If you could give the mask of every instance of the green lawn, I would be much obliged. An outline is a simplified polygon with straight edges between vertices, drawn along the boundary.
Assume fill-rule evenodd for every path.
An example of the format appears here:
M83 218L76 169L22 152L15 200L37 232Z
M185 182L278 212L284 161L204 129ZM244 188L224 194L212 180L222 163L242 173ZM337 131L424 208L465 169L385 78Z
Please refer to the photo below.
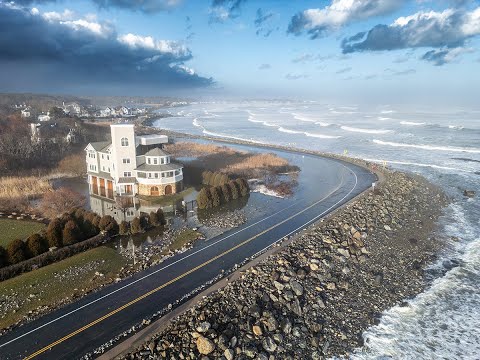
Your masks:
M47 305L52 307L62 299L80 295L85 290L91 290L115 278L121 267L126 265L126 259L111 248L102 246L71 257L61 261L7 280L2 282L0 288L0 328L4 328L15 323L37 307ZM20 306L14 310L6 307L16 303ZM95 275L96 271L103 274L103 276Z
M6 247L9 242L17 238L24 239L30 235L43 229L45 226L44 224L36 221L18 220L2 218L0 221L0 245Z
M170 195L159 196L159 197L154 196L150 196L140 195L139 198L147 201L155 205L161 206L165 206L172 205L172 203L182 200L184 197L190 194L194 191L194 187L190 187L182 191L182 192Z

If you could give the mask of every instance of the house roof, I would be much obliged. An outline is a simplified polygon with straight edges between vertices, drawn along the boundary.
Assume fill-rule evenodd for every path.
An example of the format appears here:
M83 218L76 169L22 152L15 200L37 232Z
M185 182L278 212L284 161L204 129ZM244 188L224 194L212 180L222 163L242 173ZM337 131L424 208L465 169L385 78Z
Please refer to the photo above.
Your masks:
M145 153L145 156L168 156L169 154L163 150L157 147L150 150Z
M112 143L108 141L105 141L101 142L93 142L89 144L97 151L101 152L102 150L106 150L111 144Z
M153 171L157 172L170 171L181 169L183 168L183 166L178 164L173 163L165 164L158 164L156 165L143 163L136 168L136 170L141 171Z
M117 183L122 184L132 184L137 182L135 177L120 177Z

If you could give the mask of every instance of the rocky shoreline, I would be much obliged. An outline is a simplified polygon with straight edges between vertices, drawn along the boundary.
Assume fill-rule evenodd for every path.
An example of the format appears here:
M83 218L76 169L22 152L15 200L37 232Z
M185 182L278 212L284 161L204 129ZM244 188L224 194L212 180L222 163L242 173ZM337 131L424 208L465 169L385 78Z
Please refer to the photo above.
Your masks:
M443 245L443 241L434 237L435 223L447 202L444 193L422 178L398 172L383 171L383 179L374 192L369 191L345 207L299 236L295 240L247 271L237 280L202 300L191 309L174 320L161 332L122 358L129 359L168 358L195 359L199 358L250 359L316 359L345 355L363 344L362 334L365 329L378 322L381 312L421 292L426 285L423 270Z

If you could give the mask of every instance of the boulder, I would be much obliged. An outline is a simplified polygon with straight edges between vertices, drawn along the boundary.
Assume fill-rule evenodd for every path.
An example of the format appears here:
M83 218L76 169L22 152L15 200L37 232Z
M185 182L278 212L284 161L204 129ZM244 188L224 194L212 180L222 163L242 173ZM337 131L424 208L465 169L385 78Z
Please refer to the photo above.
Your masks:
M210 340L202 336L201 336L197 338L196 343L197 349L201 355L207 355L214 351L215 348L215 344Z

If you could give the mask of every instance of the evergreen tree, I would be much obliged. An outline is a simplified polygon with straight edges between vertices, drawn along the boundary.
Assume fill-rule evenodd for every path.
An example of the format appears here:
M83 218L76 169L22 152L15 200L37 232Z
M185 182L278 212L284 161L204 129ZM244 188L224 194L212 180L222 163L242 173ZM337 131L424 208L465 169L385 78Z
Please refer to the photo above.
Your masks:
M221 185L221 190L223 201L224 203L228 203L231 199L231 195L229 187L227 183L223 183L225 184Z
M166 220L165 215L162 209L160 208L158 209L157 210L157 214L159 221L160 224L162 225L166 225Z
M239 190L235 181L229 181L228 185L230 189L231 197L234 200L239 198Z
M56 218L57 219L52 220L47 227L46 232L46 238L48 242L49 247L60 247L63 245L62 238L62 227L63 229L62 223L60 219Z
M71 220L69 220L65 225L62 232L63 240L63 244L66 245L71 245L77 242L80 238L79 233L80 235L80 230L78 226L75 221Z
M239 191L241 197L242 197L246 196L249 192L248 184L244 179L238 178L240 179L236 179L235 182L237 184Z
M48 249L48 244L46 240L40 234L36 233L31 235L27 238L26 245L26 247L28 251L29 257L34 257L39 255L47 251Z
M99 223L99 227L101 231L106 231L109 235L113 235L118 234L119 228L118 224L115 219L111 216L110 215L106 215L101 218L101 219Z
M7 260L8 262L7 256L7 252L3 246L0 246L0 268L5 266L8 264Z
M119 228L119 234L122 235L127 235L129 231L129 223L124 220L120 223Z
M140 220L138 217L136 217L132 220L130 230L131 228L131 233L134 234L140 233L143 229L142 228Z
M8 263L11 264L16 264L27 259L26 248L25 244L22 240L18 239L11 241L7 246L7 255Z
M208 190L210 190L210 192L212 203L212 207L218 207L221 203L220 191L219 187L212 187Z
M210 191L206 188L202 188L198 194L197 197L197 205L199 209L204 209L211 208L212 206L212 202L211 195Z
M149 215L149 220L151 225L156 226L160 225L160 222L158 216L156 212L152 211Z

